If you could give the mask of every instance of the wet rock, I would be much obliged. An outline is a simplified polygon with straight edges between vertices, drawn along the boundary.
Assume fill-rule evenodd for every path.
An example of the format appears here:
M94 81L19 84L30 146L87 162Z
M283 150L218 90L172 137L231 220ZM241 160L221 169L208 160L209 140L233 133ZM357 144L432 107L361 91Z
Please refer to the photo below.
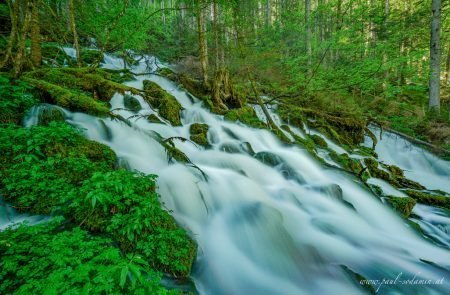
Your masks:
M147 118L148 122L153 123L163 123L158 117L158 116L154 114L150 114Z
M414 207L416 203L416 202L413 198L409 197L403 197L389 196L386 200L392 207L395 210L399 213L405 218L409 218Z
M405 193L419 203L434 206L450 209L450 197L446 197L444 196L431 194L426 192L422 192L411 190L406 190Z
M141 110L142 108L140 103L138 99L130 95L126 94L123 98L124 102L124 107L129 110L133 112L137 112Z
M39 109L38 120L38 125L47 125L51 122L57 121L61 122L65 121L65 115L63 111L59 108L55 106L49 105L41 105Z
M224 143L219 147L219 151L220 150L224 152L233 154L236 153L236 154L243 153L243 151L239 145L232 143Z
M144 80L143 84L144 84L145 97L144 98L151 106L158 109L158 113L165 119L169 121L172 125L177 126L181 126L181 121L180 114L182 107L175 97L170 94L163 89L156 83L148 80Z
M196 143L204 146L208 145L207 133L210 127L206 124L203 124L195 123L190 126L190 139Z
M298 181L300 183L305 183L305 182L302 176L300 175L278 155L268 152L259 152L254 155L255 158L261 162L280 171L286 179L290 179Z

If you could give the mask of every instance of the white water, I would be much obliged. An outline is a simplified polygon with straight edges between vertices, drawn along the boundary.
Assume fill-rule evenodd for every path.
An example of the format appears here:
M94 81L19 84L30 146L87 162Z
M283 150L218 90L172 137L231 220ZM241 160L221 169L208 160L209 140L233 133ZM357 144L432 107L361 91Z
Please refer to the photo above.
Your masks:
M352 280L342 266L347 267L369 279L395 279L400 272L405 280L414 277L435 280L445 277L445 285L407 286L403 285L381 286L380 294L449 294L450 252L443 246L448 245L448 239L438 246L426 241L410 229L404 221L352 179L335 170L323 168L301 149L282 144L268 131L249 128L241 124L228 122L204 109L198 100L192 101L188 95L167 79L153 75L145 75L127 84L141 89L143 79L153 80L176 97L183 107L182 116L183 126L175 127L164 124L149 123L145 119L133 120L131 127L117 120L95 118L89 115L64 111L69 123L86 129L86 137L110 146L131 169L158 174L159 191L166 206L173 211L178 222L188 230L199 245L198 257L192 276L200 294L363 294L364 290L356 280ZM148 133L154 130L165 138L174 136L189 137L189 125L199 122L209 124L208 137L211 147L206 149L187 142L174 142L207 176L206 180L197 169L180 164L169 164L164 150ZM242 143L249 143L255 152L270 152L283 162L272 169L245 152L227 153L222 151L223 145L231 145L242 151ZM106 55L106 68L122 68L122 60ZM123 108L123 95L116 94L111 101L113 108ZM139 113L148 114L155 112L142 98L136 96L143 108ZM342 190L343 201L336 190L327 190L331 184L338 184ZM387 141L385 152L377 151L382 158L394 150ZM147 64L141 63L133 72L148 72ZM121 110L115 112L127 117L135 113ZM422 172L422 161L415 168ZM32 124L32 116L26 124ZM437 266L422 261L434 262ZM430 210L427 215L434 216Z
M419 182L430 190L437 189L442 190L450 194L450 165L448 161L443 160L427 151L413 144L407 140L395 134L384 131L380 140L380 129L372 129L379 140L375 149L380 160L387 164L393 164L401 168L405 171L405 176L410 179ZM370 138L366 137L365 145L371 147L373 142Z

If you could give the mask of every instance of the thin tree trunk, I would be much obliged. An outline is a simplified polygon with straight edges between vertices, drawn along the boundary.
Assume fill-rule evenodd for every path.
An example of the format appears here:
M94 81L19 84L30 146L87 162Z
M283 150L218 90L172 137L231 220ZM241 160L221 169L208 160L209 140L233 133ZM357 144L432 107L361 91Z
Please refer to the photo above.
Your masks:
M218 8L217 1L214 1L213 6L213 19L214 33L215 53L215 69L216 73L219 69L220 67L220 59L219 54L220 50L219 45L219 34L218 23L217 18L218 20Z
M76 52L77 63L78 67L81 67L82 65L81 55L78 37L76 26L74 9L73 0L68 0L68 4L70 23L70 27L73 37L74 45Z
M429 107L431 110L440 111L440 28L441 6L441 0L432 0L432 14L431 29L430 52L430 68L429 91Z
M266 26L268 26L268 28L271 24L271 0L267 0L267 9L266 22Z
M41 39L40 29L39 12L39 6L40 0L33 0L32 2L33 4L31 20L31 60L34 67L40 67L42 62Z
M450 43L448 44L447 55L446 64L444 76L444 85L445 87L448 86L449 81L448 81L450 77L449 78L450 66Z
M17 49L16 54L14 58L13 75L14 78L18 78L21 74L26 55L25 52L26 40L30 27L32 10L33 6L31 1L27 1L24 3L25 7L25 11L23 23L22 28L18 37Z
M13 4L11 0L7 1L9 9L10 9L11 27L10 37L9 38L5 52L2 62L0 64L0 69L6 67L6 66L11 58L12 60L12 50L16 41L18 33L19 28L18 30L19 11L20 7L19 5L20 1L15 1Z
M310 14L311 14L311 0L305 0L305 19L306 33L305 42L306 46L307 60L308 72L311 72L311 60L312 56L311 37Z
M198 37L199 49L200 61L202 70L203 80L204 85L207 86L208 84L208 64L206 48L205 43L206 45L205 33L203 29L204 28L203 23L203 16L202 9L200 4L201 0L196 0L197 20Z

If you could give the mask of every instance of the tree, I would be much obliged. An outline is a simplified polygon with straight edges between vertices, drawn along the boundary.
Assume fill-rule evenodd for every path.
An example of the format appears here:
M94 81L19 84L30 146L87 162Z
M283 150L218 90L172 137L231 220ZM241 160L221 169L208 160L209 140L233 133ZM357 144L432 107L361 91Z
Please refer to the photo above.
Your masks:
M441 0L432 0L432 11L431 28L430 51L430 67L429 90L429 109L439 112L440 110L440 29L441 7Z

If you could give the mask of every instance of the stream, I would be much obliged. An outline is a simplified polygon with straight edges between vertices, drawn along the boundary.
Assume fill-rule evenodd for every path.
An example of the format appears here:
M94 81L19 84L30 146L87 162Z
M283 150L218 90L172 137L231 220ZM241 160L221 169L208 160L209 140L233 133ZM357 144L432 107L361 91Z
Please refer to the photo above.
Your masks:
M414 208L412 220L418 223L430 238L419 235L401 218L366 189L356 178L339 170L322 165L305 151L293 145L282 144L270 131L251 128L239 123L225 121L223 117L209 112L200 101L169 80L158 75L138 75L135 80L124 84L142 89L144 80L154 81L176 98L182 106L182 126L174 127L169 124L151 123L144 118L134 117L130 126L118 120L98 118L90 115L63 110L68 123L83 128L88 138L108 145L116 152L122 166L129 169L158 175L158 191L166 208L173 210L174 217L191 235L199 245L198 256L191 275L197 290L201 294L367 294L368 290L362 279L379 280L374 286L380 294L450 294L450 217L445 210L419 204ZM405 175L431 189L450 190L450 164L392 134L383 131L383 136L376 148L380 160L405 169ZM209 124L208 139L210 147L204 148L187 141L173 141L205 175L195 168L182 164L168 162L166 151L151 135L155 131L164 138L175 137L189 138L189 126L194 123ZM126 118L138 114L124 109L123 95L117 93L110 99L111 110ZM142 61L131 69L136 73L145 73L154 70L156 59L149 56L152 63ZM104 68L123 69L122 60L106 54ZM25 121L25 126L36 125L41 106L33 107ZM158 114L140 96L134 95L141 105L140 115ZM396 284L387 285L379 282L399 278ZM424 284L414 284L414 279L432 280ZM71 56L75 52L67 47L66 52ZM382 189L391 189L401 195L396 189L386 186ZM434 283L444 277L443 284ZM334 149L343 149L332 142ZM19 221L27 218L16 216ZM294 132L302 132L292 126ZM275 122L282 124L278 117ZM365 144L371 145L369 138Z

